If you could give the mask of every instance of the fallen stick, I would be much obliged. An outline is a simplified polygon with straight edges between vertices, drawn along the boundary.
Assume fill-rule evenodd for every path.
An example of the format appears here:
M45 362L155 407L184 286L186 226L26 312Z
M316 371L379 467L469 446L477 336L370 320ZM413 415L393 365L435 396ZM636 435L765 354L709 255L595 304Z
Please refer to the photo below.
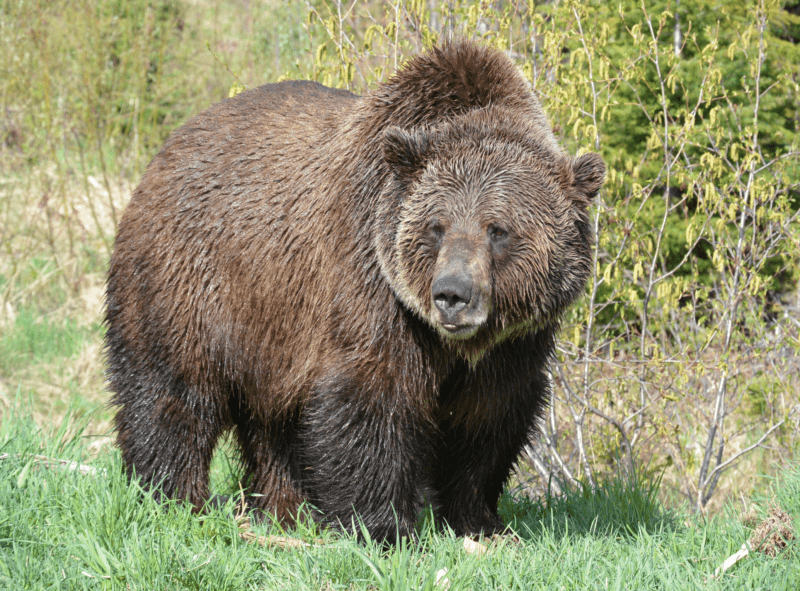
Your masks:
M240 526L239 536L244 540L248 542L254 542L263 547L275 547L283 549L311 547L311 544L298 539L275 535L266 536L258 535L251 531L247 530L242 531ZM318 545L324 545L323 542Z
M29 456L26 454L16 454L2 453L0 456L0 461L13 457L18 458L22 458L31 457L36 464L40 464L46 467L63 469L69 471L77 471L83 475L89 475L94 476L107 473L105 469L99 470L94 467L73 461L55 458L51 458L43 455L33 454Z
M746 544L742 544L741 549L726 559L721 566L716 569L712 578L716 579L722 574L744 558L749 555L749 550Z

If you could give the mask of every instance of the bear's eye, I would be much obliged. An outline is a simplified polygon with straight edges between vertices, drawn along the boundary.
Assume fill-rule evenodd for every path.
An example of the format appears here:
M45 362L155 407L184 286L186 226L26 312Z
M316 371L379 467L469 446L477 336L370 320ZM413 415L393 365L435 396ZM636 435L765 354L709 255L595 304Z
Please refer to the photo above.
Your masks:
M506 230L500 227L495 225L491 225L488 230L489 235L492 241L497 242L501 242L507 238L508 234Z
M429 231L433 239L438 242L441 241L444 234L444 229L442 225L436 219L429 225Z

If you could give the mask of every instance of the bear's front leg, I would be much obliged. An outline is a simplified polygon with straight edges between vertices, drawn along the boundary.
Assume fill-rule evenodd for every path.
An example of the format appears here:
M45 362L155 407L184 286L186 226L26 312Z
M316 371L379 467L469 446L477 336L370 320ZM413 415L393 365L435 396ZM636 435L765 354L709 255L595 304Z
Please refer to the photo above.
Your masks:
M504 528L497 511L499 497L520 453L536 429L536 423L549 399L549 381L546 373L547 349L541 345L544 335L535 335L499 345L472 369L466 362L458 363L441 388L437 421L441 434L434 473L434 486L439 496L439 516L459 535L490 535L502 532Z
M432 422L414 408L409 396L398 385L385 380L369 388L351 379L335 378L319 382L303 412L300 436L302 477L312 503L322 512L327 523L359 531L358 518L362 521L372 538L393 543L400 537L412 535L424 502L430 502L429 475L430 461L429 456Z

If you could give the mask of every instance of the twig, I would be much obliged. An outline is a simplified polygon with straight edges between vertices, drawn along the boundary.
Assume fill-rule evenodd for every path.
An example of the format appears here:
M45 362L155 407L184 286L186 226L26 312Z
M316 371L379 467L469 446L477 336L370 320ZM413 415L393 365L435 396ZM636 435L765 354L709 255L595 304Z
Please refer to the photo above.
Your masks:
M264 536L255 534L252 530L252 526L246 511L246 504L243 491L241 493L239 507L235 519L238 525L240 538L248 542L254 542L263 547L271 547L284 549L312 547L312 544L299 539L276 535ZM324 546L326 541L319 539L314 539L314 545Z
M94 467L73 461L55 458L51 458L41 455L35 454L30 456L36 464L41 464L49 468L58 468L70 471L77 471L83 475L95 476L99 474L106 475L106 469L99 470ZM2 453L0 456L0 461L13 457L20 458L28 457L27 454L16 454Z

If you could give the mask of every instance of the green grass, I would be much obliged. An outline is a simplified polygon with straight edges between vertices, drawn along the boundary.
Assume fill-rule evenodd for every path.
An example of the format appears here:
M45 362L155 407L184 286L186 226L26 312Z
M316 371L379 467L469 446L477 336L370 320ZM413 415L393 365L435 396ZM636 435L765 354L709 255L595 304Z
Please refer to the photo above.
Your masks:
M268 549L241 539L230 506L198 517L181 505L159 506L135 484L128 484L117 451L108 451L89 461L80 423L65 421L57 432L38 429L27 411L16 409L7 414L0 428L0 454L10 454L0 461L0 589L327 589L434 590L437 571L446 567L451 589L746 589L795 590L800 588L800 558L795 543L774 559L755 552L716 580L713 571L749 537L750 532L730 506L724 516L709 520L666 511L657 502L652 484L637 482L607 482L596 490L568 488L564 498L535 501L503 497L502 516L517 532L519 543L506 536L481 557L464 551L463 541L433 528L430 520L423 521L418 538L389 549L317 529L313 524L285 533L312 543L304 549ZM772 500L794 515L800 515L800 470L793 470L771 482L771 492L755 502L764 508ZM35 463L33 454L88 463L98 471L94 476ZM235 471L216 461L216 486L229 487ZM258 534L284 534L270 523L254 526Z
M29 305L19 308L11 321L0 327L0 403L0 415L4 414L9 406L20 400L29 401L38 423L60 426L68 410L77 415L91 417L93 423L90 431L95 434L108 432L112 413L106 406L108 398L104 388L102 348L101 344L103 329L98 320L90 320L75 311L76 302L66 301L55 308L48 304Z
M21 310L16 316L13 326L0 336L0 371L9 371L27 366L32 367L59 359L74 357L78 354L84 344L97 329L79 326L74 319L68 318L61 322L53 321L41 316L35 309L28 307Z
M549 495L540 500L533 501L525 497L515 498L507 494L502 497L499 508L501 516L514 530L527 537L537 537L543 530L548 529L557 535L566 535L570 533L578 535L631 536L641 529L651 532L674 528L674 516L657 501L658 482L652 483L639 478L627 479L617 479L600 482L595 490L583 485L568 486L562 483L562 487L567 487L565 495L558 497Z
M731 504L707 522L679 511L667 512L657 499L682 500L685 482L667 470L663 487L644 479L602 481L597 489L568 488L565 497L536 499L504 495L500 512L521 540L520 545L506 540L481 559L465 553L459 540L424 526L417 541L387 551L309 528L290 533L310 541L320 536L328 543L301 550L267 550L241 540L228 511L197 517L180 507L160 508L126 481L117 452L102 445L111 421L102 354L102 287L117 221L143 169L170 131L192 115L225 97L235 80L252 87L284 76L325 78L314 49L326 36L319 18L309 25L307 2L270 0L257 4L234 0L27 0L4 4L0 14L0 266L0 453L12 454L0 462L0 589L85 588L118 589L431 589L438 569L447 568L452 589L800 589L800 560L791 548L776 560L755 553L718 580L710 576L751 534ZM724 475L717 498L749 490L751 480L765 491L753 501L761 517L773 501L795 516L800 515L800 472L796 469L768 482L751 477L758 470L771 472L797 446L787 427L785 435L737 466L740 476ZM773 401L793 392L792 374L783 369L749 380L742 412L756 419L781 410ZM211 484L216 494L236 493L238 469L227 444L213 461ZM87 462L106 472L92 478L32 462L32 453ZM337 63L334 45L329 43L328 67ZM19 411L19 400L30 401L30 411ZM373 21L361 17L354 22L362 29ZM313 1L324 20L331 14ZM728 450L742 442L731 438Z

